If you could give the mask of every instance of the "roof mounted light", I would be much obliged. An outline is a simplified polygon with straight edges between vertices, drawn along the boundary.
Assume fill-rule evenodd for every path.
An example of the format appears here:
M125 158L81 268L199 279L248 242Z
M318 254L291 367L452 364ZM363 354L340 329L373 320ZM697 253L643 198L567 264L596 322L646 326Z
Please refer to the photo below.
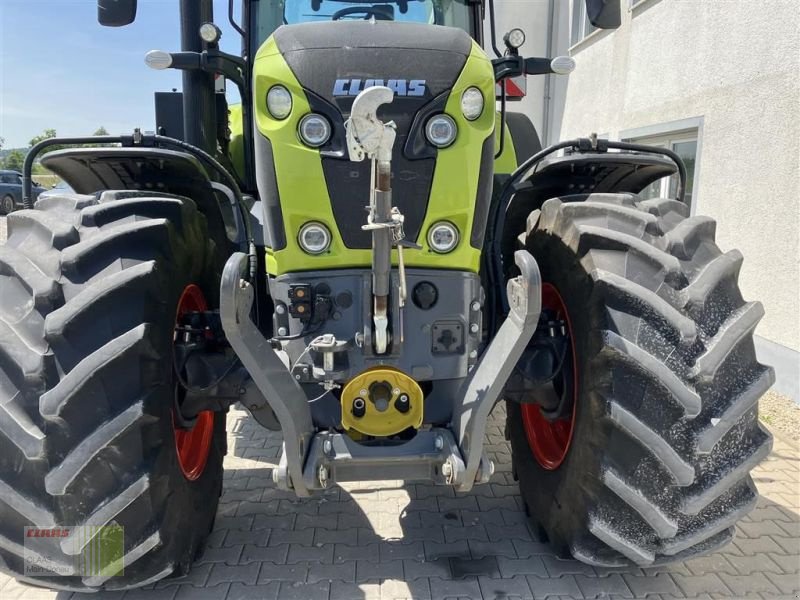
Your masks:
M222 35L221 29L212 22L207 22L200 25L199 34L202 40L209 44L214 44L218 42Z
M168 52L157 50L151 50L145 56L145 62L148 67L157 70L164 70L170 67L173 61L171 54Z
M526 36L523 30L519 28L514 28L506 33L503 39L506 46L511 49L518 49L524 44L526 40Z

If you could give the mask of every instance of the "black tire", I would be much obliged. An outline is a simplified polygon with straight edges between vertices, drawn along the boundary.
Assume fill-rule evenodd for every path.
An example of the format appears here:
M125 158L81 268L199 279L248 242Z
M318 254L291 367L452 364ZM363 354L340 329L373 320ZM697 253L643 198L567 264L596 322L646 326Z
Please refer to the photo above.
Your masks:
M144 585L172 574L184 574L212 528L222 484L222 461L225 451L225 417L215 414L212 444L204 472L192 482L184 477L178 462L172 420L174 385L172 350L177 302L188 284L201 286L210 304L216 306L218 294L218 254L207 233L206 221L189 199L133 192L105 192L100 196L50 195L38 201L34 210L17 211L8 217L8 241L0 247L0 568L34 585L73 590L121 589ZM24 526L50 527L118 523L124 530L124 575L25 576L23 561ZM39 553L68 566L73 559L56 539Z
M735 523L753 508L758 497L749 472L771 452L771 435L757 423L757 400L774 383L773 369L757 363L751 334L763 313L760 303L745 303L736 284L742 256L737 250L722 253L714 242L715 224L710 218L688 215L688 207L674 200L642 200L631 194L595 194L550 200L532 214L520 240L540 264L543 280L559 289L572 322L578 380L573 438L564 462L555 470L544 469L536 460L527 439L520 404L507 401L507 429L521 493L536 532L549 539L560 553L597 566L651 565L679 561L714 550L732 539Z
M15 201L12 195L5 195L0 202L0 214L8 215L12 213L15 209Z

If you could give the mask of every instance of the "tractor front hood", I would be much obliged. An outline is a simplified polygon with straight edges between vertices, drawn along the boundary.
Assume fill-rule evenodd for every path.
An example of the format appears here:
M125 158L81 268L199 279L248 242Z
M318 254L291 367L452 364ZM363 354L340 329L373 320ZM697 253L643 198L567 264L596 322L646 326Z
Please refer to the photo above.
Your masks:
M395 92L392 102L381 106L377 116L384 122L393 121L397 128L392 160L394 203L404 215L405 238L424 246L407 254L410 266L440 265L461 270L477 270L482 237L482 227L490 193L494 122L494 76L490 60L463 30L432 25L396 22L339 21L289 25L278 28L259 50L254 61L254 91L256 128L256 171L271 251L267 267L275 274L312 268L295 241L300 227L311 219L324 224L333 234L330 252L313 257L314 268L357 267L370 265L371 233L362 229L370 191L370 162L352 163L347 156L345 124L356 96L370 86L387 86ZM434 222L446 220L458 226L464 243L444 258L426 248L426 233ZM310 112L324 116L331 125L331 138L320 147L308 147L298 136L299 121ZM457 125L457 137L452 145L439 150L426 139L425 127L432 115L447 113ZM268 91L279 84L292 94L293 104L290 115L281 120L271 116L265 102ZM467 87L476 87L484 93L485 109L480 117L470 122L463 116L460 99Z

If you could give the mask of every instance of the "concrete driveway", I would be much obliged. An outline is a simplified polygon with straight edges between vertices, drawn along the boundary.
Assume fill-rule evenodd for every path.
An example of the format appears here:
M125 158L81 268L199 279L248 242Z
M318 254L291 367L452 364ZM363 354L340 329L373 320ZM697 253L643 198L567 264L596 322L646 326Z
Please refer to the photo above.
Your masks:
M278 460L282 437L259 427L244 411L232 410L228 418L229 453L225 460L226 481L215 529L204 554L187 578L163 581L146 589L84 596L98 600L114 599L343 600L395 600L589 598L705 599L732 598L800 598L800 451L790 440L777 436L771 456L754 474L762 497L756 510L741 523L735 542L712 556L669 567L649 569L600 569L556 557L548 546L535 541L528 530L517 487L511 476L510 450L503 436L504 408L502 404L495 408L488 430L487 448L498 468L491 482L462 496L447 488L393 481L337 487L307 501L276 489L270 475ZM73 599L84 595L30 588L0 574L0 600ZM4 220L0 216L0 243L4 238Z

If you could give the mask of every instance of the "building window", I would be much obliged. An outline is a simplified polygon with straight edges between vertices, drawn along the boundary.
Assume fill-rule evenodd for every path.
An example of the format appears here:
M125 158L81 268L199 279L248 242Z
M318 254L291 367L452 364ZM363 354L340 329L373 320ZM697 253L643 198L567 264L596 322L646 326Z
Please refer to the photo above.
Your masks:
M624 141L670 149L677 154L684 162L687 173L687 180L685 194L685 203L691 207L694 194L694 184L696 177L699 141L699 134L697 129L691 129L667 134L642 137L631 137L622 139ZM645 199L658 198L675 198L680 177L676 174L669 177L665 177L651 184L639 194Z
M585 0L572 0L572 8L571 47L580 42L597 29L589 22L588 15L586 11L586 4Z

